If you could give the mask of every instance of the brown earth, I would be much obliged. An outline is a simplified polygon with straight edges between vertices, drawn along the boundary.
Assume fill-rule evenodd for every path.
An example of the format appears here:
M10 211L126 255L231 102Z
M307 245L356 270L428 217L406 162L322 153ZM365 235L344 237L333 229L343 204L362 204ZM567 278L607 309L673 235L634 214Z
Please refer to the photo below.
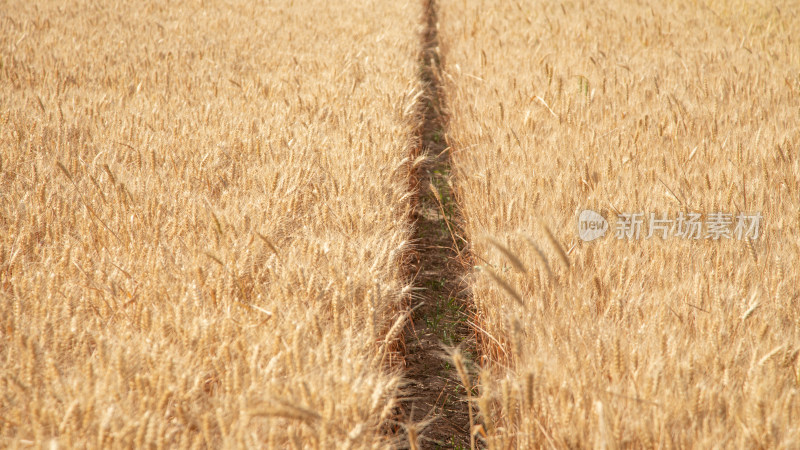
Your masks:
M409 431L410 448L470 448L470 420L465 388L449 355L450 349L459 347L468 363L474 358L475 340L468 324L471 312L464 274L471 265L466 250L466 242L461 236L459 211L454 199L450 171L450 155L445 134L447 116L439 79L439 72L442 62L438 47L436 6L434 1L426 1L426 27L423 35L420 74L426 91L420 101L421 124L419 153L426 158L414 174L414 190L418 193L415 214L415 250L411 259L415 290L412 301L413 317L405 332L407 395L403 403L402 421L423 425Z

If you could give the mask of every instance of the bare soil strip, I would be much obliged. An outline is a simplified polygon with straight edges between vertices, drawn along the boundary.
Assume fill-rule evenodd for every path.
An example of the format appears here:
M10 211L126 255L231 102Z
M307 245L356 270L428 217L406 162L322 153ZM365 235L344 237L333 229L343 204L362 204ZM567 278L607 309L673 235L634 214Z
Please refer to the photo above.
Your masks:
M439 80L439 68L442 63L438 47L436 3L432 0L425 0L426 26L423 35L420 74L425 90L419 104L422 121L420 128L421 145L417 150L427 158L412 176L418 196L415 213L415 251L411 260L416 289L412 305L414 313L405 333L407 377L409 381L408 394L403 404L403 422L425 425L409 431L410 448L469 448L469 414L465 391L453 363L448 356L448 348L459 347L468 363L474 358L475 341L468 325L468 319L471 312L463 275L469 266L459 225L459 212L453 196L450 169L450 154L445 138L446 112Z

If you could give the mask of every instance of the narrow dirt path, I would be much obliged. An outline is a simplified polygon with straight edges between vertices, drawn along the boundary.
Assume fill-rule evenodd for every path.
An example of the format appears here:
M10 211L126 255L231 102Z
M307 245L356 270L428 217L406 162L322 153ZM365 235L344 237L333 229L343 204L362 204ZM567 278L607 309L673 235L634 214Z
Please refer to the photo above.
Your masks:
M446 112L438 76L441 59L438 48L436 0L424 0L426 10L426 28L421 40L423 48L420 75L426 88L419 105L423 122L420 127L421 143L420 152L427 158L415 175L418 194L415 234L416 250L412 261L416 289L413 302L414 314L405 332L406 366L409 383L407 399L402 403L406 423L425 423L419 430L410 430L409 443L411 448L433 449L440 448L469 448L469 414L465 391L455 368L447 355L446 348L459 347L468 362L474 358L475 344L468 325L469 311L469 299L465 292L463 276L469 264L463 253L464 241L460 238L458 210L452 192L449 151L445 138Z

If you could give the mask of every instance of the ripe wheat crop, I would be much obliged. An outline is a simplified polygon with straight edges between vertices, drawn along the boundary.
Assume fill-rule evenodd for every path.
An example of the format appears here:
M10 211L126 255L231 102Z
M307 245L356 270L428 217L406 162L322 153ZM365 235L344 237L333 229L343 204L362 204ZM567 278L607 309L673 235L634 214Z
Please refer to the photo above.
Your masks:
M408 290L401 261L410 243L408 160L414 141L420 6L416 3L251 1L181 2L9 1L0 8L0 447L49 446L119 448L385 447L395 443L387 432L402 380L390 361Z
M464 383L472 434L451 440L496 448L565 447L800 447L800 150L800 3L717 0L709 2L528 1L355 2L279 1L102 2L11 1L0 6L0 447L157 448L378 448L429 445L435 414L407 427L406 443L401 422L417 388L403 379L400 344L413 301L435 298L414 292L410 260L432 261L425 274L449 274L440 258L419 258L424 234L415 228L426 158L447 165L425 148L426 132L439 144L439 119L446 117L453 178L433 191L457 254L475 257L470 283L481 371L475 379L467 348L452 349L453 364L431 365L418 378ZM687 239L672 233L648 238L647 219L714 213L762 214L760 233L752 238ZM612 222L604 237L589 242L579 238L578 217L585 209ZM644 213L641 235L616 236L615 226L625 213ZM458 201L462 217L445 214L442 197Z
M440 22L446 98L450 109L449 136L465 228L479 267L471 283L484 353L480 387L480 423L490 448L569 447L620 448L797 447L800 443L800 273L800 156L800 6L797 2L691 1L646 2L600 1L545 1L497 2L441 1ZM764 218L758 239L648 239L618 240L612 228L604 239L586 243L578 238L577 215L584 209L596 210L610 221L620 213L760 212Z

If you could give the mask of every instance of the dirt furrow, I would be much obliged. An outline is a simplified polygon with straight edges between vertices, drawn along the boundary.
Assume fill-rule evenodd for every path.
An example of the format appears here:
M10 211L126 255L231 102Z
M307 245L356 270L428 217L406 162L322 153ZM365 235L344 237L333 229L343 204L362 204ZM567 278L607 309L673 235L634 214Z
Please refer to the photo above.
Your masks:
M450 155L445 136L447 115L439 79L442 58L438 46L436 1L425 0L425 28L422 38L422 51L420 59L420 75L425 91L419 103L421 122L419 131L421 140L417 156L424 155L426 160L413 174L414 189L418 193L415 212L415 252L412 258L415 292L412 304L414 314L405 332L406 362L408 385L407 397L403 403L404 422L419 425L408 427L410 448L469 448L470 415L466 391L451 357L452 349L458 348L465 359L464 368L469 371L470 362L474 357L475 342L467 322L471 312L464 274L470 266L460 228L459 210L455 201L450 169Z

